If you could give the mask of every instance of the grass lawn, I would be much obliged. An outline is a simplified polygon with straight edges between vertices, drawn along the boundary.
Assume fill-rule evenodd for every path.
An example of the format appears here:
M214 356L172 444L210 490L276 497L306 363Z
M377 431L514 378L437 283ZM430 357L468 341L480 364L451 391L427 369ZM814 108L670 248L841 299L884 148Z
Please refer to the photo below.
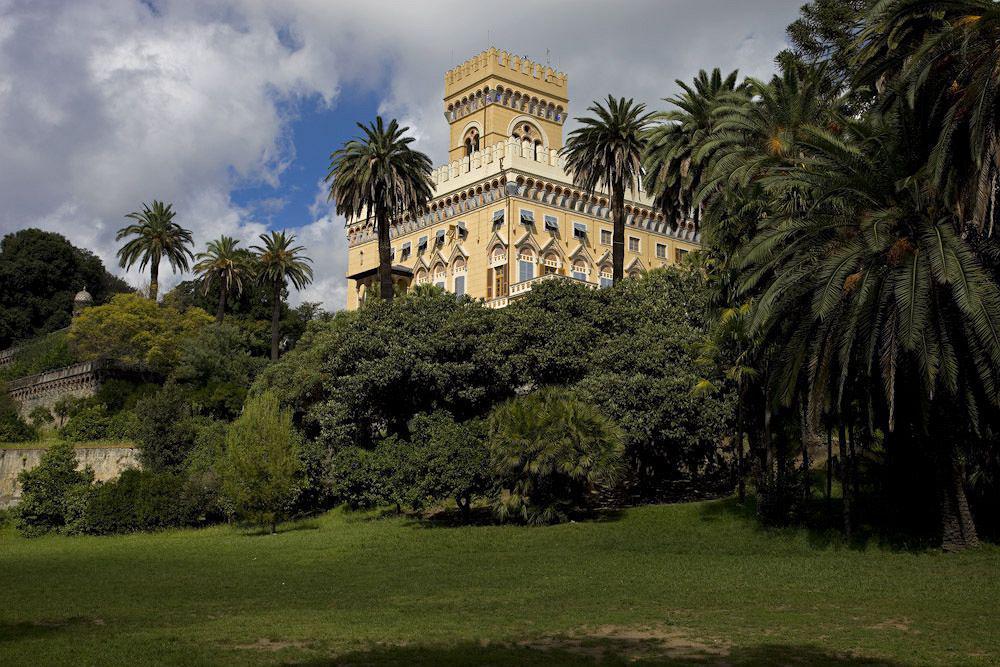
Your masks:
M511 527L431 527L403 518L382 519L337 511L312 521L291 525L277 535L258 535L228 527L106 538L20 538L9 527L0 531L0 665L85 664L530 664L867 664L918 665L997 664L1000 660L1000 548L991 545L965 555L847 548L805 531L764 532L734 511L731 500L634 509L603 521L534 529Z

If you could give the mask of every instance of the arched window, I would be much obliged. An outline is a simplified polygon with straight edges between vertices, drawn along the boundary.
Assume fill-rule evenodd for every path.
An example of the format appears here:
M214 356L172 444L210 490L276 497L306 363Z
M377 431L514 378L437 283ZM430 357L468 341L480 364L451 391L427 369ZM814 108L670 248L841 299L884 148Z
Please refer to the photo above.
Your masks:
M480 150L480 139L478 130L476 128L472 128L467 131L463 142L466 150L466 156L470 156L471 154Z
M453 279L453 290L457 298L465 295L466 273L466 262L464 258L460 257L455 260L452 267Z
M599 284L601 288L611 287L613 284L613 274L611 265L605 264L600 267Z
M427 272L424 268L420 267L422 268L418 269L415 275L415 280L416 284L421 285L427 283L429 279Z
M589 273L589 268L584 260L578 259L573 263L572 272L572 277L578 280L586 281Z
M518 250L518 281L522 282L533 279L536 261L535 251L530 248L523 248Z
M544 256L543 263L543 274L546 275L558 273L561 266L561 262L557 254L553 252L549 252Z
M433 273L434 285L443 289L445 288L446 280L446 270L444 264L440 263L435 265Z

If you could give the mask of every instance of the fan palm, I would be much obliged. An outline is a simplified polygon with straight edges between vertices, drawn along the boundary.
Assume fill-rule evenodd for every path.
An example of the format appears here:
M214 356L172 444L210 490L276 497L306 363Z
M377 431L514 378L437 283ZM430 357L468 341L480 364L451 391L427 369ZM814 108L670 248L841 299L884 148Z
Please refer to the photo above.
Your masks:
M279 352L279 338L282 291L288 281L299 291L312 282L313 272L310 265L312 260L302 254L306 248L302 246L294 246L295 236L284 232L273 231L259 236L262 245L250 247L257 255L258 268L257 279L261 285L271 286L272 295L271 359L277 360Z
M149 296L155 303L158 293L158 280L160 259L166 258L174 272L189 270L189 260L194 257L189 247L192 243L192 233L172 221L176 214L171 205L153 199L152 206L143 204L143 212L131 212L125 217L137 221L117 231L116 241L131 237L118 251L119 264L121 268L129 269L138 261L140 270L150 267L150 283Z
M340 149L331 154L330 168L325 180L330 185L328 198L335 201L337 213L344 215L348 223L362 218L367 222L374 220L377 233L379 262L378 271L381 297L390 302L393 298L390 229L405 213L415 217L432 197L433 185L431 180L432 162L425 154L410 147L415 138L404 136L409 128L399 126L395 119L386 126L379 115L375 121L367 126L359 124L364 136L349 141Z
M588 108L594 117L577 118L582 125L571 133L562 152L566 160L566 169L577 185L592 196L599 188L609 192L613 237L612 249L613 283L619 283L624 276L625 210L624 202L626 188L630 189L634 197L638 182L642 173L642 159L648 143L648 130L653 114L646 113L644 104L637 104L631 99L617 99L609 95L606 107L598 101Z
M216 315L216 321L222 323L229 294L236 296L242 293L244 280L250 276L252 270L245 260L245 254L235 247L240 243L236 239L223 235L218 239L207 243L207 250L196 255L197 262L192 269L201 276L203 292L207 295L214 285L218 285L219 293L219 300Z
M738 72L734 71L724 78L717 67L710 75L702 69L691 85L679 80L675 81L684 93L664 100L677 108L656 114L653 118L659 123L650 130L646 157L643 162L645 190L656 200L656 205L668 214L673 222L695 210L695 223L698 224L700 216L693 206L694 193L700 188L705 166L710 156L702 153L697 160L694 156L703 143L711 136L714 126L714 108L722 101L733 102L732 96L742 89L737 84Z
M991 235L997 218L998 190L1000 186L1000 67L1000 4L993 0L893 0L881 2L873 8L860 39L861 49L858 56L861 80L879 85L888 80L909 106L920 113L926 126L929 154L925 171L929 182L953 204L959 221L969 221L981 230ZM897 102L897 95L889 94L888 103Z
M927 414L949 414L964 407L966 429L976 429L981 414L1000 405L1000 291L967 243L955 233L953 213L930 195L931 189L907 176L917 156L911 155L904 118L893 115L874 124L850 123L842 136L817 128L806 129L799 138L808 151L796 169L774 171L762 181L778 197L791 190L811 201L807 213L776 216L742 252L743 291L758 293L751 322L755 333L782 346L771 379L777 395L789 404L805 383L814 406L828 396L839 413L849 384L880 387L886 430L893 431L901 417L900 410L911 410L907 416L938 449L942 465L950 469L942 505L944 545L955 548L976 544L976 535L965 499L956 438L963 437Z

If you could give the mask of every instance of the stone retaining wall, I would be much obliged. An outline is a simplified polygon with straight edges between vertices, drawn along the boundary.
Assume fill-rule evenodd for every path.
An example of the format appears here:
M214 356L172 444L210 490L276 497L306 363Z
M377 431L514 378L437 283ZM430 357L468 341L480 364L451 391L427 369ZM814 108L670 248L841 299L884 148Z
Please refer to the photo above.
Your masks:
M79 468L90 466L94 471L96 481L107 481L117 478L124 469L140 467L137 448L128 446L114 447L90 447L82 446L75 449ZM18 474L23 470L33 468L38 465L45 450L44 448L21 449L0 449L0 509L11 507L19 501L21 494L20 486L17 481Z

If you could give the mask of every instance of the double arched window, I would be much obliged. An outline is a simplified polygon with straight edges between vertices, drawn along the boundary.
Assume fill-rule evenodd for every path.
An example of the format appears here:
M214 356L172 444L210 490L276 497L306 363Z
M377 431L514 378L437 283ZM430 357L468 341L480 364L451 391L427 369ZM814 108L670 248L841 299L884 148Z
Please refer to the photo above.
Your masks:
M479 131L475 128L471 128L466 132L464 140L465 152L466 156L470 156L474 153L480 151L480 138Z

